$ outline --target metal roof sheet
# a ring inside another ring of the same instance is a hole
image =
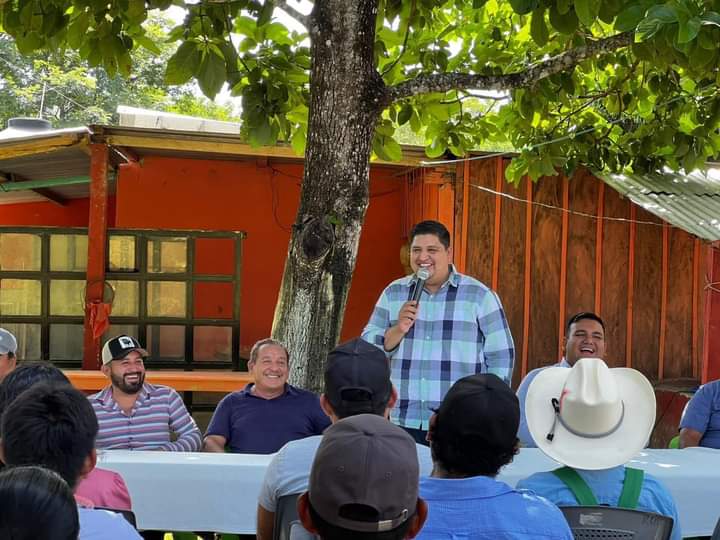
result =
[[[667,170],[645,175],[626,175],[595,173],[601,179],[622,195],[627,197],[634,203],[669,223],[687,232],[705,240],[714,241],[720,240],[720,169],[710,168],[707,172],[695,171],[689,174]]]

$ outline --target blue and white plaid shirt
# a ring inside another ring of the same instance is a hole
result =
[[[386,352],[391,362],[391,378],[399,393],[399,399],[391,414],[392,421],[404,427],[427,430],[432,408],[436,408],[454,382],[465,376],[477,373],[493,373],[510,385],[514,362],[514,344],[500,300],[494,292],[477,279],[458,273],[452,265],[449,278],[436,293],[430,294],[426,288],[422,291],[417,318],[413,326],[394,350]],[[391,283],[382,293],[362,334],[363,339],[384,349],[384,335],[387,329],[396,324],[401,306],[411,298],[415,281],[414,276],[407,276]]]

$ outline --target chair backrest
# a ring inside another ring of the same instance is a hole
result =
[[[718,520],[714,529],[713,533],[711,537],[711,540],[720,540],[720,518],[718,518]]]
[[[624,540],[669,540],[674,522],[672,518],[651,512],[602,506],[563,506],[559,508],[565,517],[573,533],[575,540],[603,539]]]
[[[137,525],[136,518],[134,512],[130,510],[109,508],[110,507],[103,507],[95,506],[94,508],[98,510],[104,510],[120,514],[135,528],[137,529]]]
[[[291,536],[291,530],[294,524],[301,526],[297,510],[297,500],[301,494],[293,494],[280,497],[276,506],[274,526],[273,540],[290,540]]]

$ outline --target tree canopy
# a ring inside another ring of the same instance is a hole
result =
[[[39,49],[73,49],[90,64],[127,77],[134,71],[131,51],[139,47],[154,51],[157,45],[145,30],[149,9],[183,8],[185,20],[169,32],[168,40],[179,43],[165,70],[165,83],[176,85],[195,79],[204,93],[211,98],[227,83],[233,95],[242,98],[243,135],[255,146],[287,141],[306,159],[298,216],[294,225],[272,333],[292,349],[294,381],[317,390],[321,385],[322,359],[338,338],[368,197],[370,155],[391,161],[401,157],[396,131],[404,125],[423,137],[428,157],[464,156],[469,150],[488,143],[510,144],[518,151],[506,173],[510,181],[572,171],[581,164],[597,170],[644,172],[666,166],[693,170],[719,151],[720,97],[717,92],[720,33],[720,0],[315,0],[308,14],[290,0],[63,0],[0,0],[0,24],[25,55]],[[298,22],[306,32],[290,31],[277,17],[279,8]]]
[[[92,67],[73,50],[51,51],[37,51],[24,55],[19,52],[13,39],[6,34],[0,34],[0,125],[11,117],[40,115],[52,121],[55,127],[75,126],[79,124],[108,123],[117,122],[117,105],[127,105],[225,120],[235,119],[233,109],[228,106],[218,105],[198,94],[192,84],[169,86],[164,83],[164,75],[167,62],[177,49],[177,44],[164,42],[172,22],[165,16],[152,14],[146,22],[144,31],[157,43],[155,53],[143,48],[132,50],[133,70],[129,80],[117,73],[113,78],[101,67]]]

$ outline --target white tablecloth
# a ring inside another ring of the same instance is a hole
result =
[[[128,485],[139,528],[182,531],[212,531],[254,534],[257,497],[264,475],[264,471],[272,456],[193,453],[181,453],[126,451],[104,451],[99,454],[98,466],[120,472]],[[684,450],[644,450],[629,465],[640,468],[660,479],[672,493],[677,504],[684,536],[710,535],[720,514],[720,451],[701,448]],[[536,449],[523,449],[513,462],[503,470],[499,478],[514,486],[517,481],[535,472],[550,470],[560,466]]]

